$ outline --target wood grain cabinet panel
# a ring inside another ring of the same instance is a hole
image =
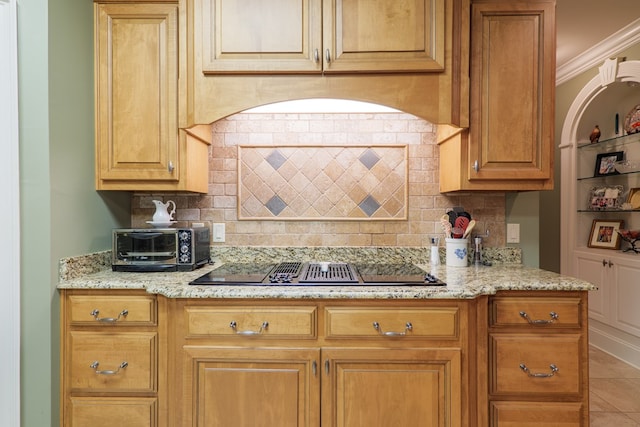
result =
[[[537,0],[526,2],[516,2],[509,0],[473,0],[471,6],[470,103],[469,129],[444,126],[438,128],[438,141],[440,148],[440,192],[449,192],[473,190],[517,191],[553,189],[555,81],[555,0]]]
[[[445,66],[445,0],[388,0],[373,2],[361,0],[279,0],[269,2],[238,0],[201,0],[196,6],[196,19],[202,19],[202,44],[203,70],[204,74],[237,73],[298,73],[431,71],[442,72]]]
[[[337,427],[366,426],[397,426],[410,427],[461,426],[461,390],[459,385],[461,370],[461,354],[460,350],[406,349],[400,351],[373,349],[346,349],[326,348],[322,353],[325,365],[325,374],[323,378],[322,399],[323,425]]]
[[[491,416],[494,421],[490,426],[497,427],[532,427],[547,426],[578,427],[583,426],[582,421],[584,414],[584,407],[579,403],[545,403],[543,406],[536,402],[493,402],[491,406]]]
[[[491,325],[496,326],[519,326],[525,329],[540,328],[579,328],[581,324],[581,301],[579,297],[569,298],[538,298],[534,297],[518,298],[511,297],[509,298],[497,298],[493,300],[491,308]]]
[[[157,425],[157,399],[140,397],[136,398],[121,398],[101,397],[97,398],[89,397],[75,397],[70,399],[70,411],[71,415],[69,424],[64,425],[68,427],[111,427],[116,426],[139,427],[153,427]]]
[[[120,332],[116,333],[104,332],[97,333],[90,332],[72,331],[69,338],[70,352],[70,374],[69,382],[71,391],[98,391],[117,393],[125,391],[130,392],[156,392],[157,378],[157,365],[156,361],[157,347],[157,334],[153,332]]]
[[[69,320],[72,325],[146,326],[152,326],[157,324],[157,306],[156,299],[152,296],[138,296],[134,297],[102,295],[71,295],[68,300],[67,308],[69,312]]]
[[[185,416],[181,425],[216,427],[243,426],[276,426],[280,427],[319,426],[319,373],[318,369],[319,349],[278,348],[274,349],[227,348],[211,346],[186,346],[184,350],[184,385],[194,399],[185,399]]]
[[[248,306],[231,308],[217,307],[185,307],[185,313],[189,337],[224,336],[253,336],[265,338],[313,338],[317,337],[316,324],[317,307],[258,307]]]
[[[459,335],[459,311],[457,307],[432,308],[384,308],[326,307],[326,334],[327,338],[345,338],[389,336],[401,336],[407,339],[418,338],[422,339],[429,338],[449,338],[456,339]]]

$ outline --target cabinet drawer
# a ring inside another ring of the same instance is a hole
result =
[[[71,331],[69,335],[70,376],[68,380],[70,388],[74,391],[127,392],[152,392],[156,391],[157,365],[157,336],[155,332],[134,332],[102,333]]]
[[[387,336],[399,336],[429,338],[457,338],[459,334],[459,309],[455,307],[429,308],[374,308],[326,307],[326,334],[328,338],[366,337]]]
[[[534,427],[544,425],[550,425],[566,427],[579,427],[583,425],[581,422],[583,410],[583,405],[579,403],[531,402],[492,402],[490,408],[491,426],[498,427]]]
[[[187,337],[224,336],[254,336],[274,338],[315,338],[317,334],[316,329],[317,310],[315,306],[305,307],[231,307],[227,308],[221,307],[192,307],[185,307],[187,330]]]
[[[148,325],[155,325],[157,321],[157,305],[155,296],[138,295],[134,296],[72,295],[68,297],[67,313],[71,325],[133,325],[137,326]]]
[[[514,334],[496,334],[490,336],[491,368],[491,393],[495,395],[566,395],[579,396],[581,389],[580,352],[582,336],[578,334],[551,334],[530,336]],[[558,368],[555,372],[553,367]]]
[[[152,427],[157,425],[157,400],[154,398],[112,398],[102,397],[98,398],[76,397],[70,398],[70,419],[64,425],[71,427],[81,427],[85,426],[100,427],[120,426],[137,427]]]
[[[492,326],[520,326],[533,328],[534,327],[580,327],[580,315],[581,301],[579,297],[571,298],[555,298],[549,297],[545,298],[527,297],[508,297],[504,298],[496,298],[492,300],[491,309],[491,322]]]

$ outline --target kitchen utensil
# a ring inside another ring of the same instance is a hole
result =
[[[464,239],[465,239],[469,236],[471,232],[474,228],[476,224],[476,221],[472,219],[473,220],[470,220],[466,228],[462,237]]]
[[[445,238],[451,238],[451,234],[452,224],[450,223],[449,216],[446,214],[441,217],[441,223],[445,236]]]
[[[462,238],[464,231],[461,227],[453,227],[451,230],[451,234],[452,238],[457,239]]]
[[[463,216],[459,216],[455,221],[455,228],[459,228],[462,229],[462,234],[465,231],[469,223],[469,219]],[[459,236],[462,237],[462,236],[463,235]]]
[[[453,228],[455,225],[455,220],[456,220],[458,215],[457,214],[455,211],[451,210],[447,212],[448,220]]]

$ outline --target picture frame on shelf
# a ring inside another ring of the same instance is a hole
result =
[[[614,175],[619,174],[615,168],[615,162],[618,161],[623,160],[624,155],[624,151],[618,151],[616,152],[601,153],[597,155],[595,164],[594,177],[606,176],[610,175]]]
[[[589,248],[611,249],[618,250],[620,247],[621,240],[618,231],[625,225],[623,220],[594,219],[592,225],[588,245]]]
[[[631,205],[631,209],[636,210],[640,209],[640,188],[631,188],[629,192],[628,197],[626,203],[630,205]]]
[[[589,204],[588,209],[595,211],[617,210],[621,209],[622,197],[624,189],[624,186],[620,185],[614,186],[596,186],[591,188],[589,196]]]

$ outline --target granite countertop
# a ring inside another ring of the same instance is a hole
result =
[[[511,263],[489,266],[449,267],[442,265],[432,267],[428,264],[418,262],[414,263],[444,281],[448,286],[374,286],[352,285],[306,286],[283,285],[277,286],[189,285],[189,282],[222,265],[224,261],[218,261],[211,265],[207,265],[197,270],[188,272],[147,273],[113,272],[110,268],[70,278],[61,278],[58,289],[142,289],[151,294],[159,294],[171,298],[196,298],[309,299],[471,299],[481,295],[489,295],[501,290],[530,290],[575,291],[595,290],[595,286],[586,281],[535,268],[526,267],[521,264]]]

